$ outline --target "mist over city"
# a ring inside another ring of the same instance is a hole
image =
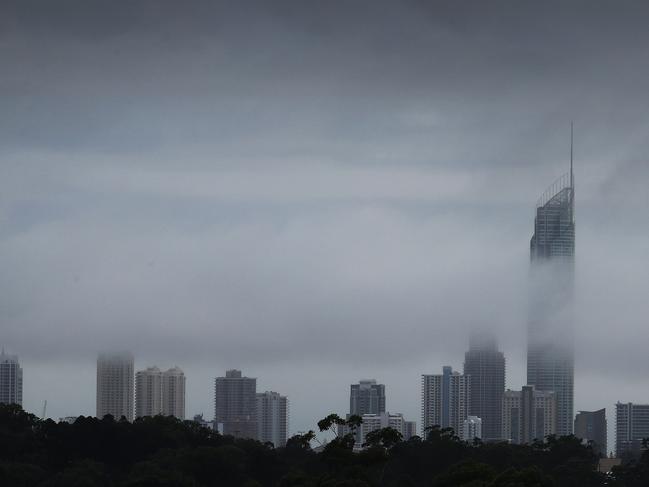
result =
[[[315,429],[320,442],[332,440],[331,433],[317,431],[316,423],[331,413],[350,414],[350,385],[370,378],[385,386],[385,410],[417,423],[417,435],[422,435],[422,375],[441,374],[445,365],[462,374],[471,336],[491,335],[505,360],[505,390],[519,391],[529,383],[528,347],[534,322],[571,348],[565,372],[574,385],[561,434],[571,433],[575,413],[606,408],[608,453],[615,452],[615,403],[648,404],[649,180],[649,7],[639,2],[243,1],[5,1],[0,2],[0,344],[22,366],[22,408],[39,417],[58,418],[99,415],[99,354],[132,353],[135,372],[151,367],[183,369],[184,420],[202,414],[210,422],[215,416],[215,379],[234,369],[256,380],[256,392],[275,391],[289,399],[288,437]],[[559,300],[547,296],[556,273],[535,289],[533,236],[541,195],[570,168],[563,201],[571,234],[560,255],[569,258],[568,292]],[[559,422],[564,400],[557,392]]]

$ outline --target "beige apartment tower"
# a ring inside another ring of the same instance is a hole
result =
[[[151,367],[137,372],[135,382],[136,386],[135,393],[135,414],[136,418],[142,417],[160,415],[162,408],[162,373],[158,367]]]
[[[185,377],[183,371],[177,366],[163,372],[157,367],[150,367],[136,373],[136,417],[154,416],[159,415],[174,416],[180,419],[185,419]]]
[[[176,366],[162,373],[162,396],[161,413],[166,416],[173,416],[181,420],[185,420],[185,389],[186,379],[184,373],[179,367]]]
[[[111,415],[118,421],[122,416],[129,421],[133,421],[134,407],[134,356],[126,351],[121,353],[106,353],[98,355],[97,364],[96,416],[100,419],[107,415]]]

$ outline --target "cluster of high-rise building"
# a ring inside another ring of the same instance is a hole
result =
[[[256,439],[264,443],[271,443],[276,447],[284,446],[288,436],[288,426],[289,410],[287,397],[273,391],[257,392],[256,379],[243,376],[240,370],[227,370],[225,376],[216,378],[214,389],[214,423],[216,428],[224,434],[242,438],[249,438]]]
[[[555,182],[541,197],[536,206],[533,235],[530,241],[531,276],[527,353],[527,380],[520,390],[505,390],[506,360],[491,334],[474,334],[465,355],[463,373],[444,365],[441,374],[423,374],[421,380],[421,434],[426,436],[432,427],[446,428],[465,440],[506,441],[521,444],[543,439],[549,435],[575,435],[592,443],[596,452],[604,456],[608,452],[605,410],[581,411],[574,417],[574,335],[572,311],[575,243],[575,191],[571,144],[570,171]],[[97,417],[109,415],[130,420],[141,416],[170,415],[185,419],[185,375],[177,366],[165,371],[153,366],[135,373],[133,356],[127,353],[100,355],[97,362]],[[284,446],[288,433],[288,399],[275,391],[257,392],[256,378],[243,377],[240,370],[228,370],[224,377],[216,377],[214,385],[214,426],[225,434],[268,442],[276,446]],[[406,439],[415,435],[415,422],[405,420],[402,414],[391,414],[386,411],[385,386],[371,379],[351,385],[349,415],[359,415],[363,422],[356,432],[356,447],[361,449],[368,434],[378,428],[393,427]],[[616,449],[618,456],[637,455],[642,447],[642,440],[649,437],[649,405],[618,402],[616,406]],[[0,403],[22,403],[22,371],[17,356],[5,354],[4,349],[0,355]],[[200,415],[195,420],[209,425]],[[348,431],[342,425],[339,435]]]
[[[527,382],[519,391],[505,390],[505,359],[503,353],[498,350],[495,339],[488,335],[473,336],[465,358],[463,375],[446,366],[440,375],[422,375],[422,433],[432,426],[451,428],[461,439],[472,440],[467,435],[481,434],[480,438],[485,441],[503,440],[518,443],[526,443],[552,435],[567,435],[573,433],[574,404],[574,361],[572,304],[575,240],[574,199],[574,181],[571,146],[570,172],[555,182],[542,196],[537,204],[534,222],[534,232],[530,242],[530,255],[532,269],[528,329],[527,366]]]
[[[100,354],[97,360],[96,414],[99,419],[107,415],[111,415],[117,419],[123,417],[130,421],[134,418],[159,415],[174,416],[180,419],[185,419],[185,377],[183,372],[178,366],[162,372],[158,367],[150,367],[140,371],[134,372],[134,356],[126,351],[121,353]]]
[[[498,350],[494,338],[483,335],[471,340],[470,349],[466,352],[463,373],[455,371],[449,366],[444,366],[441,374],[422,375],[422,435],[427,435],[430,427],[450,428],[462,440],[471,441],[477,438],[483,441],[507,441],[520,444],[543,438],[557,433],[557,401],[555,392],[538,390],[534,386],[526,385],[519,390],[505,390],[505,355]]]
[[[349,413],[345,415],[348,420],[350,416],[360,416],[361,424],[355,431],[355,449],[362,449],[370,432],[389,427],[399,432],[403,439],[409,439],[416,435],[416,421],[407,421],[401,413],[390,413],[386,411],[386,393],[384,384],[378,384],[375,379],[366,379],[350,385],[350,404]],[[350,427],[346,425],[339,425],[337,435],[341,436],[352,432]]]

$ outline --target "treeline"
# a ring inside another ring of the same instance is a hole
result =
[[[221,435],[192,422],[166,417],[143,418],[132,423],[105,418],[81,417],[73,424],[41,420],[14,405],[0,405],[0,486],[82,487],[107,486],[131,487],[158,486],[197,487],[201,486],[284,487],[368,487],[372,486],[481,487],[619,486],[632,487],[649,485],[649,454],[645,453],[639,461],[616,469],[609,477],[597,472],[597,459],[590,447],[582,445],[575,437],[549,438],[548,442],[525,445],[462,443],[448,430],[433,429],[424,441],[418,437],[402,442],[397,431],[386,429],[369,436],[367,448],[359,453],[352,452],[353,440],[348,436],[334,439],[318,452],[311,448],[312,433],[290,438],[285,447],[276,449],[252,440],[243,440]],[[321,429],[329,429],[336,421],[329,417],[319,423]]]

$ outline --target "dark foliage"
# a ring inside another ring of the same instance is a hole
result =
[[[617,486],[632,487],[649,485],[649,453],[635,462],[615,469],[612,475],[607,477],[595,471],[597,459],[589,446],[585,446],[573,437],[552,438],[528,446],[460,442],[449,430],[432,428],[425,439],[416,437],[404,442],[398,433],[387,428],[368,436],[365,450],[359,453],[353,452],[349,434],[336,438],[317,453],[312,450],[313,432],[292,437],[284,448],[276,449],[252,440],[242,440],[220,435],[190,422],[167,417],[143,418],[130,423],[107,417],[101,420],[81,417],[73,424],[43,421],[13,405],[0,405],[0,485],[14,486],[119,487],[169,486],[192,487],[230,486],[327,487],[422,486],[431,487],[510,487]],[[331,414],[318,424],[325,431],[348,421]]]

